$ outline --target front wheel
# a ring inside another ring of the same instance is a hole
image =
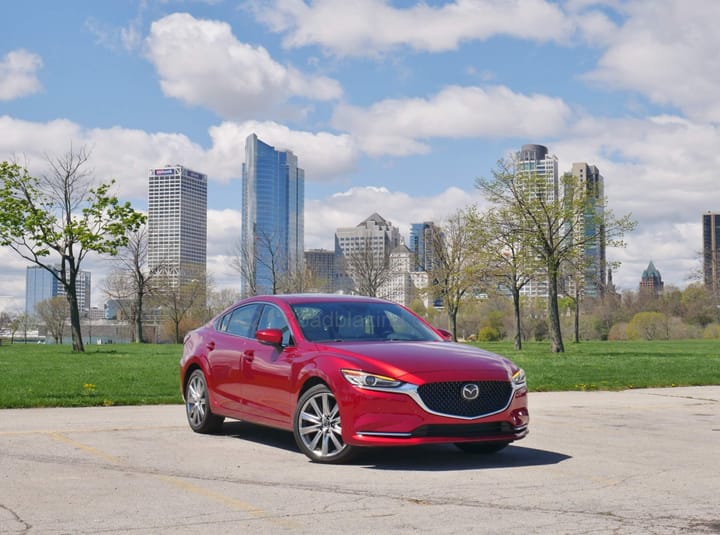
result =
[[[342,429],[338,403],[332,392],[326,385],[322,384],[311,387],[301,397],[296,408],[293,420],[293,431],[296,442],[301,451],[314,462],[329,463],[340,463],[348,460],[356,453],[356,449],[345,443],[342,438]]]
[[[192,372],[187,382],[185,393],[186,411],[188,422],[193,431],[200,433],[214,433],[219,431],[224,420],[224,417],[216,415],[210,410],[209,396],[207,384],[204,374],[201,369],[197,369]]]
[[[509,442],[461,442],[454,445],[465,453],[476,454],[491,454],[501,450],[508,446]]]

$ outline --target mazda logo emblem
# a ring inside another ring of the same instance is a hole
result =
[[[479,394],[479,385],[470,383],[463,385],[461,392],[463,399],[470,401],[478,398]]]

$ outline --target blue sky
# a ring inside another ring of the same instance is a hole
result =
[[[240,179],[245,137],[253,132],[272,145],[293,150],[306,172],[306,248],[332,247],[334,228],[355,225],[376,211],[408,234],[410,222],[444,219],[460,208],[483,201],[474,187],[476,177],[489,176],[497,160],[526,143],[543,143],[559,158],[561,173],[580,160],[600,167],[610,207],[617,215],[632,213],[639,226],[627,239],[627,248],[608,251],[610,260],[622,262],[613,279],[621,289],[634,289],[651,259],[668,284],[682,287],[699,267],[702,212],[720,210],[717,170],[720,166],[720,38],[713,22],[720,18],[720,2],[709,0],[467,0],[418,2],[411,0],[182,0],[50,1],[5,2],[0,20],[0,161],[21,156],[35,173],[43,172],[46,154],[63,155],[71,145],[90,148],[92,169],[99,180],[117,179],[117,194],[145,209],[148,168],[176,162],[209,175],[209,264],[219,286],[236,286],[238,276],[227,263],[240,229]],[[0,309],[23,309],[25,262],[0,248]],[[94,305],[102,306],[98,289],[109,264],[93,258],[84,267],[93,271]]]

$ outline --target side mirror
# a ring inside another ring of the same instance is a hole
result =
[[[453,340],[453,336],[451,332],[445,329],[439,328],[435,329],[444,339],[444,341],[451,341]]]
[[[257,331],[255,335],[256,339],[261,342],[264,343],[277,346],[281,346],[283,339],[283,331],[279,329],[271,328]]]

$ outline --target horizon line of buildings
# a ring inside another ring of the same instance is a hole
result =
[[[398,228],[375,212],[356,226],[336,229],[334,250],[304,249],[304,192],[305,172],[299,165],[298,157],[290,150],[279,150],[264,142],[253,133],[246,138],[245,159],[242,169],[242,225],[239,251],[242,268],[239,287],[242,296],[275,292],[278,274],[309,269],[320,282],[318,289],[332,292],[351,291],[356,284],[343,259],[356,252],[360,244],[370,244],[373,256],[391,258],[391,275],[382,291],[387,298],[408,305],[417,294],[417,290],[429,284],[427,273],[431,272],[434,261],[430,244],[434,235],[441,231],[433,221],[411,223],[409,239],[405,242]],[[150,169],[148,179],[148,269],[160,271],[174,283],[205,276],[207,259],[207,175],[177,164]],[[544,145],[526,144],[516,154],[517,170],[545,179],[542,194],[550,201],[561,197],[557,157]],[[607,262],[604,229],[592,227],[584,230],[597,238],[585,247],[584,293],[588,296],[601,296],[612,283],[612,275]],[[709,212],[703,215],[703,268],[706,285],[717,291],[720,278],[718,263],[720,247],[720,215]],[[589,200],[588,207],[588,220],[602,221],[604,206],[604,178],[597,167],[583,162],[575,162],[570,172],[582,182]],[[42,268],[29,267],[26,288],[26,313],[33,311],[37,302],[64,293],[56,278]],[[90,272],[81,271],[78,283],[81,310],[90,311]],[[640,288],[651,286],[656,290],[663,288],[660,275],[651,261],[641,278]],[[522,296],[547,297],[547,282],[541,277],[533,280],[522,289]]]

